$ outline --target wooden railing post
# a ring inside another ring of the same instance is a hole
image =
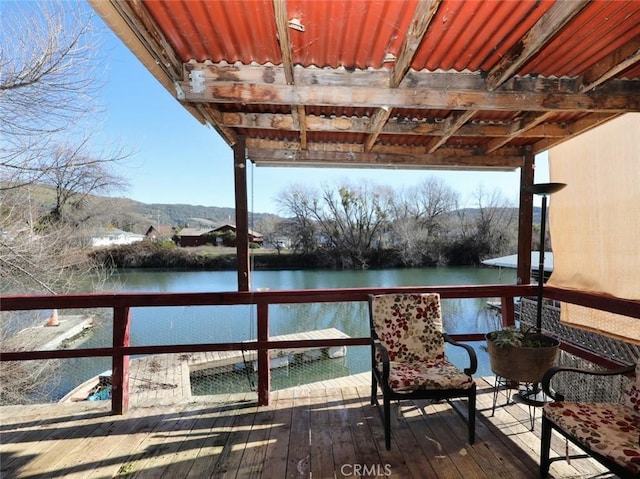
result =
[[[515,326],[515,316],[514,297],[501,297],[501,303],[502,325],[504,327]]]
[[[126,413],[129,403],[129,356],[123,354],[122,348],[130,346],[130,309],[127,307],[114,307],[114,314],[113,339],[113,346],[114,350],[112,360],[112,414],[119,415]]]
[[[257,354],[258,372],[258,405],[268,405],[270,394],[270,358],[268,345],[264,346],[258,346]],[[269,339],[269,327],[268,304],[264,303],[257,303],[257,320],[258,344],[266,344]]]

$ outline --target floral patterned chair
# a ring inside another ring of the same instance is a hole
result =
[[[552,429],[558,432],[621,478],[640,478],[640,362],[635,366],[630,366],[614,370],[600,371],[581,369],[569,367],[552,367],[545,374],[542,381],[543,390],[555,400],[543,406],[540,471],[541,477],[547,477],[551,462],[565,457],[550,458],[550,445]],[[561,372],[583,375],[608,376],[633,373],[635,369],[635,381],[630,382],[624,389],[622,402],[617,403],[565,401],[563,395],[552,390],[551,383],[553,376]]]
[[[380,411],[385,431],[385,445],[388,450],[391,444],[390,421],[390,404],[392,400],[417,399],[430,399],[439,400],[466,397],[468,401],[468,441],[473,444],[475,436],[476,385],[472,377],[477,368],[476,354],[471,346],[455,342],[443,332],[440,298],[437,293],[419,294],[386,294],[369,296],[369,312],[371,332],[372,376],[371,404],[378,406],[378,385],[383,394],[383,407]],[[445,355],[445,342],[464,348],[468,353],[470,365],[463,371],[448,361]]]

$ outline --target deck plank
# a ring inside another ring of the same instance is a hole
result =
[[[520,404],[500,405],[491,418],[492,395],[490,383],[479,379],[476,444],[468,445],[466,424],[459,412],[466,416],[466,401],[432,403],[425,401],[403,401],[401,419],[392,421],[392,449],[385,450],[382,424],[377,410],[370,405],[369,386],[352,378],[343,382],[341,388],[293,388],[272,393],[270,406],[257,406],[255,393],[185,398],[177,402],[171,398],[164,398],[151,405],[133,407],[125,416],[111,416],[108,403],[72,403],[0,408],[2,469],[2,478],[66,477],[75,478],[133,477],[190,478],[214,477],[270,479],[274,477],[351,477],[362,475],[417,479],[426,477],[440,479],[478,478],[529,479],[538,478],[540,418],[534,431],[530,430],[527,406]],[[593,460],[573,460],[571,464],[561,461],[552,464],[549,478],[615,478]],[[554,436],[555,455],[564,453],[564,442]]]

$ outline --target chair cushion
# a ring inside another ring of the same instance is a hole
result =
[[[372,302],[374,327],[380,341],[388,351],[390,361],[440,360],[444,358],[444,342],[442,334],[442,320],[439,294],[426,293],[418,294],[381,295],[374,297]]]
[[[433,389],[467,389],[471,387],[473,383],[472,378],[461,371],[454,365],[445,360],[437,360],[435,361],[417,361],[409,363],[400,361],[390,361],[389,385],[394,392],[411,392],[416,390]]]
[[[638,435],[640,431],[640,415],[634,410],[618,403],[588,403],[563,401],[546,404],[543,409],[543,414],[554,423],[587,448],[604,456],[628,470],[640,475],[640,447],[638,443]]]
[[[640,413],[640,361],[636,364],[635,377],[635,381],[630,383],[624,388],[623,397],[623,401],[626,406],[632,408],[638,413]]]

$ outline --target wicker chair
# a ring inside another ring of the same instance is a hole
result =
[[[541,477],[547,477],[551,461],[564,459],[564,457],[550,458],[550,446],[552,430],[556,430],[587,454],[573,457],[592,457],[602,464],[622,479],[640,478],[640,362],[635,366],[630,366],[614,370],[600,371],[568,367],[553,367],[546,372],[542,381],[543,390],[555,400],[543,406],[540,471]],[[566,401],[563,395],[552,390],[552,377],[559,373],[580,375],[583,379],[588,375],[601,377],[632,373],[635,369],[635,380],[624,387],[622,402]]]
[[[468,401],[468,441],[472,444],[475,438],[475,420],[476,386],[471,375],[477,370],[476,352],[468,345],[457,343],[443,333],[440,298],[438,294],[427,293],[423,294],[386,294],[369,296],[369,310],[371,333],[372,377],[371,404],[378,406],[384,426],[386,448],[390,449],[391,443],[390,404],[392,400],[423,399],[439,400],[466,397]],[[445,358],[445,342],[464,348],[468,353],[470,365],[463,372]],[[378,385],[383,394],[383,408],[379,409],[378,396]]]

